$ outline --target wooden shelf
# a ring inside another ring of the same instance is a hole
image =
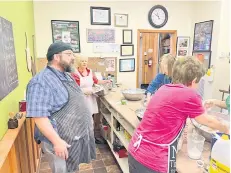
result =
[[[127,120],[125,120],[121,117],[115,117],[119,122],[121,125],[122,126],[123,126],[126,131],[132,136],[134,132],[135,129],[128,123],[125,121]]]
[[[100,110],[100,112],[106,120],[110,126],[112,126],[111,115],[110,114],[106,114],[101,111],[103,110]]]
[[[120,141],[124,146],[128,151],[128,149],[129,141],[126,139],[123,131],[116,131],[113,126],[113,130],[116,135],[119,139]]]
[[[129,173],[128,158],[119,158],[119,156],[113,151],[113,147],[111,143],[107,140],[107,142],[113,154],[117,161],[120,166],[120,167],[123,172],[124,173]]]

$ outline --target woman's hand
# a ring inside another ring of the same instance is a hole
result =
[[[105,84],[112,83],[112,80],[99,80],[97,84]]]
[[[208,99],[210,100],[206,100],[204,104],[204,106],[206,109],[216,106],[221,108],[225,108],[226,110],[227,106],[225,102],[225,101],[218,100],[214,99]]]
[[[86,88],[82,88],[83,93],[86,95],[92,95],[93,93],[94,92],[90,89]]]
[[[110,80],[103,80],[104,84],[111,83],[113,82]]]
[[[204,106],[206,109],[216,106],[216,104],[217,100],[215,99],[208,99],[210,100],[206,100],[204,103]]]

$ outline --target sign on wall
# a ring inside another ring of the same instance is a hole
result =
[[[115,43],[115,30],[113,29],[87,29],[87,42],[90,43]]]
[[[0,101],[18,86],[18,76],[16,59],[14,41],[13,33],[12,24],[11,22],[1,17],[0,18]]]

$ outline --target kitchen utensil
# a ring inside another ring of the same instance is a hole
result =
[[[137,101],[143,99],[145,92],[145,90],[137,88],[138,89],[126,89],[121,91],[122,93],[125,98],[125,99],[133,101]]]
[[[143,117],[145,110],[145,108],[142,108],[138,109],[135,111],[137,118],[141,121]]]
[[[197,160],[201,158],[202,153],[204,145],[205,139],[204,137],[196,133],[190,133],[192,134],[188,134],[187,143],[187,149],[188,157],[192,159]]]
[[[104,87],[99,85],[95,85],[93,88],[93,94],[97,96],[105,96],[106,94]]]

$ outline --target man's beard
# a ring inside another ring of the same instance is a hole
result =
[[[74,61],[71,61],[70,64],[67,63],[61,59],[60,64],[61,68],[62,66],[65,72],[69,72],[69,73],[74,71]]]

